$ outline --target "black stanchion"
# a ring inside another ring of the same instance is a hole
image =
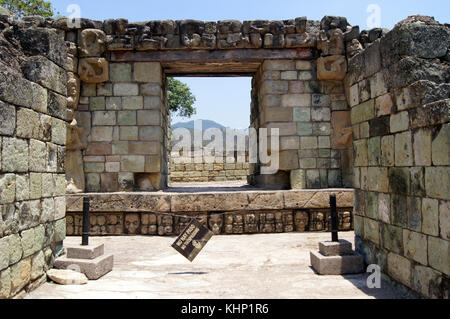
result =
[[[90,220],[89,215],[90,205],[90,201],[88,197],[84,197],[86,198],[83,198],[83,221],[82,242],[82,246],[88,246],[89,244],[89,236]]]
[[[332,241],[335,242],[339,242],[338,233],[339,224],[338,217],[337,206],[337,202],[336,195],[331,195],[330,198],[331,215],[332,237]]]

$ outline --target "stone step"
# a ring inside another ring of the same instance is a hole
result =
[[[362,256],[356,253],[351,254],[353,255],[337,256],[325,256],[319,252],[310,252],[311,260],[311,264],[315,271],[321,275],[337,275],[352,274],[356,274],[364,272],[364,261]]]
[[[104,244],[98,244],[100,245],[76,246],[72,246],[66,247],[67,252],[67,256],[66,257],[70,259],[83,259],[92,260],[101,256],[104,255]]]
[[[319,245],[319,251],[325,256],[335,256],[352,255],[353,252],[352,247],[352,243],[348,241],[344,240],[339,240],[339,242],[334,242],[330,241],[320,242]]]
[[[112,271],[114,258],[113,255],[104,255],[91,260],[85,259],[71,259],[66,257],[66,256],[56,259],[54,264],[54,268],[59,269],[69,269],[78,271],[86,275],[89,280],[96,280],[102,277],[111,271]]]

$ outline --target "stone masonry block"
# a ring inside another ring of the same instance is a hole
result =
[[[162,71],[161,64],[157,62],[140,62],[134,64],[134,70],[133,77],[135,81],[140,82],[150,82],[161,83],[162,81]]]

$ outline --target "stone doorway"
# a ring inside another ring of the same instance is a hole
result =
[[[250,112],[251,106],[257,103],[256,98],[252,98],[252,90],[253,77],[220,76],[201,76],[177,77],[172,79],[186,83],[191,90],[196,99],[195,105],[196,113],[190,118],[180,116],[175,112],[171,112],[171,134],[169,151],[169,187],[207,187],[221,185],[227,187],[243,186],[247,184],[250,173],[249,152]]]

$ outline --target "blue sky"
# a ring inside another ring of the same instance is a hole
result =
[[[390,29],[398,22],[409,15],[416,14],[430,15],[442,23],[450,23],[450,0],[427,0],[429,1],[418,0],[368,0],[314,0],[228,0],[224,1],[200,0],[129,0],[125,1],[99,0],[52,0],[53,6],[63,15],[70,15],[67,9],[70,4],[80,5],[82,17],[98,20],[103,20],[111,18],[126,18],[133,22],[150,20],[169,19],[177,20],[184,19],[195,19],[207,21],[215,21],[227,19],[247,20],[264,19],[276,20],[283,19],[290,19],[306,15],[308,19],[321,20],[324,15],[332,15],[345,16],[351,25],[358,25],[363,29],[368,29],[367,20],[371,14],[366,11],[370,4],[377,4],[381,9],[381,26]],[[249,78],[183,78],[182,80],[190,86],[197,99],[197,115],[193,119],[201,118],[215,120],[226,126],[237,128],[245,128],[249,125],[250,93],[251,82]]]

